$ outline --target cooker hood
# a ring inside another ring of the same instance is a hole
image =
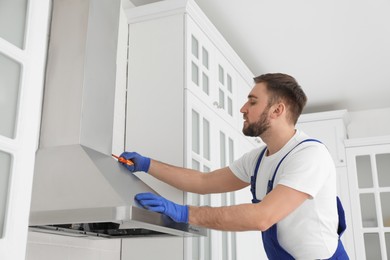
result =
[[[30,230],[39,232],[58,233],[64,235],[104,238],[130,237],[142,235],[174,235],[183,236],[206,235],[206,229],[182,223],[177,223],[165,215],[149,211],[137,206],[133,196],[140,192],[156,192],[114,159],[111,155],[113,148],[113,140],[122,140],[121,150],[124,150],[124,136],[125,116],[117,118],[117,114],[124,114],[125,108],[117,105],[116,97],[125,96],[126,92],[116,93],[118,29],[121,0],[90,0],[88,1],[53,1],[53,9],[51,31],[48,55],[39,146],[36,155],[30,219]]]

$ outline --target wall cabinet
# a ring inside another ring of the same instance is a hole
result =
[[[312,137],[321,140],[328,148],[337,167],[347,166],[346,165],[344,140],[347,139],[347,131],[346,126],[349,122],[349,118],[346,110],[338,110],[340,111],[319,112],[321,113],[304,114],[300,117],[297,124],[297,128],[302,130]]]
[[[347,225],[347,229],[344,233],[342,237],[343,244],[349,254],[353,255],[355,251],[354,246],[354,235],[352,225],[352,218],[349,189],[349,186],[347,174],[347,167],[345,147],[344,143],[347,138],[347,126],[349,123],[349,117],[346,110],[337,110],[339,111],[334,111],[306,114],[302,114],[298,120],[296,127],[297,128],[303,131],[311,137],[319,140],[325,144],[331,155],[335,164],[337,173],[337,192],[339,197],[342,202],[345,212]],[[351,259],[355,259],[352,256]]]
[[[50,1],[2,1],[0,11],[0,23],[7,26],[0,26],[0,128],[0,259],[25,259],[26,246],[28,230],[28,224],[36,147],[38,143],[39,126],[41,115],[41,105],[45,64],[48,25],[50,5]]]
[[[242,143],[246,143],[249,148],[258,143],[245,137],[241,134],[242,118],[239,110],[251,88],[253,76],[231,48],[193,1],[163,1],[155,3],[126,10],[129,26],[129,45],[126,144],[126,150],[134,150],[151,157],[171,164],[200,170],[206,174],[214,169],[226,166],[245,151],[237,147]],[[236,233],[210,230],[207,238],[183,238],[178,238],[175,247],[184,249],[184,259],[237,259]],[[218,206],[235,204],[235,193],[203,195],[189,193],[185,194],[144,174],[139,174],[141,178],[159,193],[179,203]],[[172,259],[167,251],[167,258]]]
[[[371,138],[350,140],[346,141],[347,165],[348,163],[348,175],[352,218],[356,255],[356,259],[389,259],[390,255],[390,137],[381,137],[379,138]]]

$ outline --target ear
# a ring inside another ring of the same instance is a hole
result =
[[[284,103],[281,102],[279,103],[274,104],[271,108],[271,118],[275,119],[279,117],[286,112],[286,107]]]

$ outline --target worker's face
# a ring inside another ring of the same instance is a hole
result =
[[[243,115],[244,119],[243,132],[246,136],[259,136],[269,129],[270,125],[269,116],[270,107],[268,105],[268,97],[264,83],[257,83],[254,87],[250,93],[249,93],[247,102],[243,106],[240,111]]]

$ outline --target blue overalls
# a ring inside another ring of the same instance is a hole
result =
[[[277,236],[277,224],[275,224],[267,230],[262,232],[262,237],[264,248],[269,259],[272,260],[287,260],[294,259],[289,253],[282,248],[278,241]],[[337,232],[339,236],[338,245],[337,249],[333,256],[328,259],[334,259],[345,260],[349,259],[347,254],[340,239],[341,235],[345,231],[346,227],[345,216],[343,208],[341,202],[338,197],[336,199],[339,219],[339,223]],[[253,198],[251,203],[258,203],[261,201],[256,198],[256,182],[257,174],[259,167],[261,161],[265,153],[266,149],[265,147],[260,154],[259,158],[258,158],[253,176],[251,176],[251,191]],[[277,171],[282,162],[290,152],[296,148],[299,145],[305,142],[309,142],[309,141],[322,143],[318,140],[314,139],[306,139],[299,143],[294,147],[281,159],[276,168],[271,180],[268,181],[267,194],[272,190]]]

